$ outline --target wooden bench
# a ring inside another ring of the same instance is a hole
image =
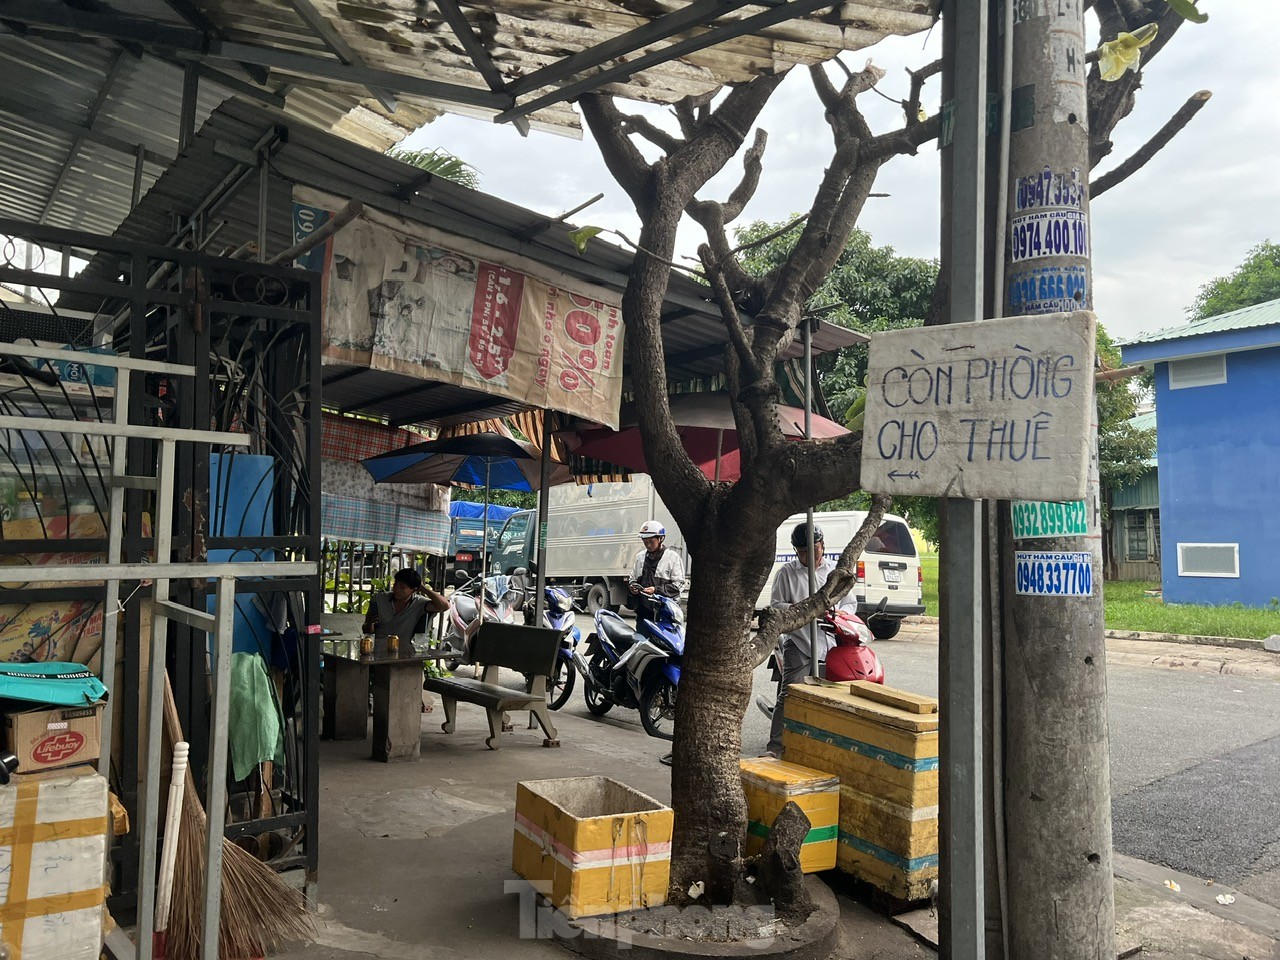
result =
[[[551,629],[493,622],[480,625],[472,645],[472,660],[485,666],[481,678],[426,678],[424,688],[441,696],[446,719],[442,727],[445,733],[454,733],[458,701],[478,704],[486,709],[490,732],[485,744],[491,749],[498,749],[500,734],[511,727],[504,722],[504,713],[516,710],[529,710],[546,734],[542,745],[549,747],[559,746],[558,734],[550,716],[546,701],[546,686],[558,655],[561,633]],[[500,667],[513,670],[532,678],[527,688],[519,689],[498,684]]]

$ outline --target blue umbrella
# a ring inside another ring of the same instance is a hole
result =
[[[430,483],[485,487],[485,507],[481,574],[482,580],[486,574],[488,535],[488,491],[493,488],[532,492],[540,487],[540,464],[528,447],[513,438],[489,431],[423,442],[360,461],[377,483]],[[483,602],[477,607],[483,616]]]
[[[427,441],[360,461],[377,483],[428,483],[476,486],[531,492],[539,488],[539,466],[534,454],[518,441],[496,433],[487,432]]]

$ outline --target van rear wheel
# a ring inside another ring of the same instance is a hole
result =
[[[873,636],[879,640],[886,640],[891,639],[897,635],[900,629],[902,621],[897,618],[874,617],[868,625]]]

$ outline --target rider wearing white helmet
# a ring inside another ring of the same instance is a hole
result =
[[[685,571],[679,554],[665,549],[666,530],[662,523],[654,518],[643,523],[638,534],[645,547],[636,555],[628,587],[632,598],[627,605],[636,610],[637,621],[644,619],[646,605],[637,603],[636,596],[658,594],[672,598],[678,598],[685,584]]]

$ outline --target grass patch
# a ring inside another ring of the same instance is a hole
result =
[[[925,616],[939,616],[939,567],[939,559],[937,553],[921,553],[920,558],[923,581],[923,593],[922,602],[925,607]]]
[[[1267,609],[1249,608],[1238,605],[1225,606],[1166,604],[1157,596],[1148,596],[1147,592],[1160,590],[1160,583],[1139,581],[1108,582],[1104,589],[1105,623],[1110,629],[1172,634],[1262,639],[1280,632],[1280,607]],[[923,575],[923,601],[926,615],[938,616],[939,560],[937,554],[921,553],[920,558]]]
[[[1159,590],[1160,583],[1137,581],[1106,582],[1104,590],[1105,622],[1109,629],[1192,635],[1262,639],[1280,632],[1280,608],[1247,608],[1239,604],[1223,606],[1179,604],[1166,604],[1158,597],[1147,596],[1145,592]]]

